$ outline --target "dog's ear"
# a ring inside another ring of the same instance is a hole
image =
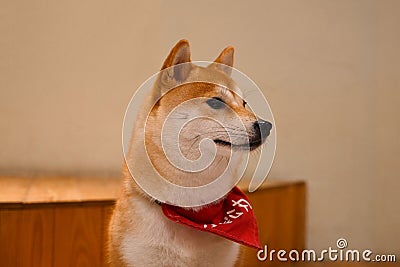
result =
[[[219,63],[220,64],[215,64],[217,68],[221,70],[230,76],[231,75],[234,59],[234,48],[231,46],[227,46],[214,61],[215,63]]]
[[[180,84],[186,80],[192,68],[190,56],[190,50],[189,43],[186,39],[182,39],[174,46],[165,60],[162,66],[153,90],[153,98],[157,106],[159,105],[158,101],[163,94],[167,92],[171,89]]]
[[[189,43],[186,39],[182,39],[174,46],[165,60],[161,69],[162,70],[169,68],[167,71],[168,78],[173,79],[177,81],[181,81],[185,80],[189,73],[191,68],[191,64],[187,64],[170,68],[171,67],[179,64],[191,62],[190,55],[190,50]]]

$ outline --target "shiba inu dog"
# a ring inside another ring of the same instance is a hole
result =
[[[200,228],[217,228],[217,224],[208,224],[204,222],[210,214],[207,209],[218,212],[220,205],[226,197],[221,197],[210,203],[208,196],[214,194],[218,195],[225,190],[229,191],[237,182],[229,178],[236,175],[236,166],[241,162],[243,151],[256,149],[264,142],[272,127],[271,123],[260,119],[248,109],[231,76],[234,51],[233,47],[226,47],[213,63],[204,68],[191,63],[189,44],[186,40],[181,40],[173,48],[164,62],[153,89],[142,109],[147,111],[139,113],[132,135],[130,146],[123,169],[124,180],[121,195],[117,202],[110,222],[108,251],[110,266],[233,266],[237,260],[239,249],[239,244],[215,234],[196,229],[178,223],[172,219],[177,203],[197,203],[197,205],[179,207],[183,214],[187,212],[195,216],[201,213]],[[208,185],[208,189],[202,193],[179,191],[179,193],[163,190],[163,186],[154,177],[156,173],[169,182],[178,186],[195,188]],[[137,181],[141,177],[147,186],[164,192],[165,197],[160,199],[148,194]],[[231,202],[244,210],[229,218],[236,218],[249,211],[250,204],[244,199]],[[223,181],[213,186],[215,179],[222,176]],[[133,175],[129,168],[140,168]],[[226,220],[220,225],[229,224],[230,220]]]

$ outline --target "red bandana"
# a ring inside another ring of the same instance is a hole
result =
[[[238,187],[234,187],[224,200],[219,202],[218,204],[208,206],[198,211],[189,210],[179,207],[170,205],[163,203],[162,208],[164,215],[172,221],[195,228],[199,230],[206,231],[228,239],[243,245],[249,246],[254,248],[261,249],[261,247],[258,236],[258,229],[256,220],[251,206],[247,197]]]

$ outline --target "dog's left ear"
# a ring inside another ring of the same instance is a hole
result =
[[[214,61],[215,63],[219,63],[220,64],[215,64],[217,68],[224,72],[228,75],[230,76],[232,72],[232,69],[234,61],[234,47],[230,46],[227,46]]]

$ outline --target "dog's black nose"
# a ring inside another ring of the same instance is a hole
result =
[[[272,124],[270,122],[260,119],[257,120],[259,121],[254,122],[253,126],[256,132],[256,133],[261,135],[262,139],[265,139],[268,135],[269,137],[270,132],[272,128]]]

